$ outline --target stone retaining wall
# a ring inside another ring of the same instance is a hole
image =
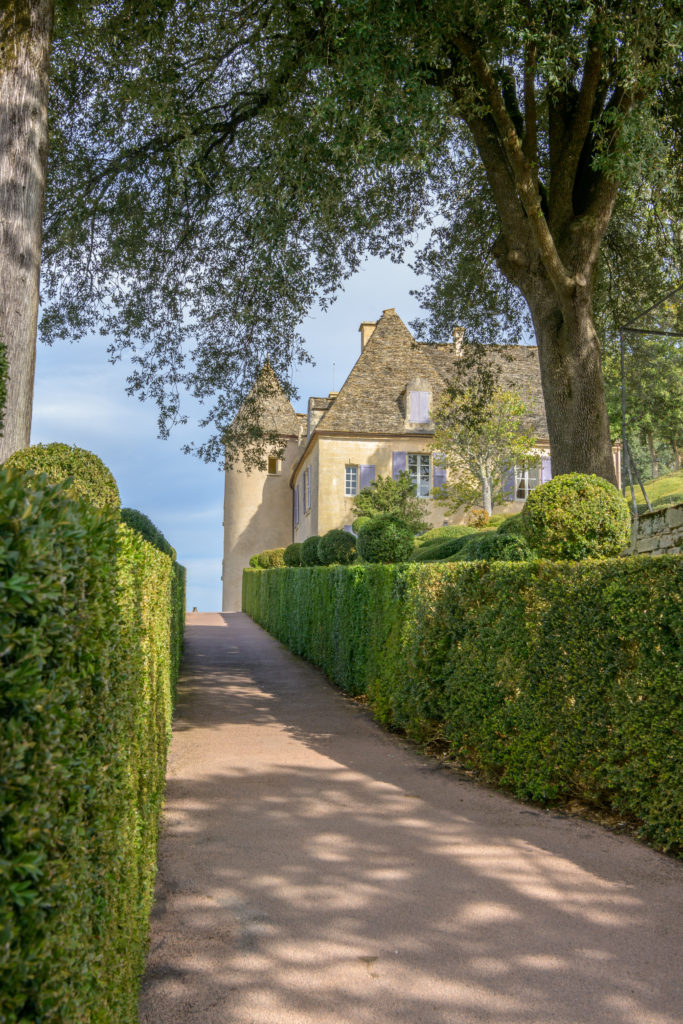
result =
[[[625,554],[649,554],[655,556],[661,554],[683,554],[683,503],[643,513],[633,522],[630,547]]]

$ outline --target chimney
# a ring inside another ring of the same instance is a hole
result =
[[[452,338],[453,336],[454,353],[456,357],[460,357],[463,353],[464,339],[464,328],[460,326],[456,326],[453,331]]]
[[[361,339],[361,351],[363,351],[373,331],[376,326],[376,322],[362,321],[359,328]]]

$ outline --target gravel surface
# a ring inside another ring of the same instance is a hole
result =
[[[149,957],[140,1006],[141,1024],[480,1024],[683,1024],[682,864],[595,825],[531,808],[443,769],[373,723],[365,710],[335,690],[319,672],[287,651],[241,613],[188,615],[186,654],[169,763],[166,807]]]

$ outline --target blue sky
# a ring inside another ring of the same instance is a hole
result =
[[[118,483],[123,505],[136,508],[148,515],[178,551],[178,557],[188,570],[188,607],[206,611],[220,610],[221,588],[223,474],[217,469],[181,452],[182,444],[202,436],[195,422],[174,431],[167,442],[157,439],[156,406],[125,395],[126,363],[109,364],[104,339],[94,337],[75,344],[59,343],[51,348],[39,344],[31,443],[63,442],[94,451],[112,471]],[[422,283],[406,264],[395,265],[388,261],[371,260],[354,276],[328,312],[311,316],[301,328],[316,365],[299,367],[292,378],[301,395],[295,410],[305,412],[308,395],[323,395],[341,386],[360,352],[359,323],[363,320],[377,320],[385,308],[393,307],[407,323],[421,312],[410,290]]]

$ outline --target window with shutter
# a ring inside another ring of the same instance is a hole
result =
[[[358,492],[358,466],[354,465],[347,465],[345,468],[345,496],[355,496]]]
[[[549,482],[552,478],[552,473],[551,460],[549,456],[543,456],[541,459],[541,483]]]
[[[430,493],[430,456],[426,454],[418,454],[408,453],[408,471],[410,475],[418,497],[428,497]]]
[[[441,488],[446,486],[446,467],[438,463],[439,453],[434,452],[433,485],[436,488]]]
[[[359,467],[360,473],[360,491],[370,486],[375,478],[375,465],[362,465]]]
[[[396,451],[392,453],[392,478],[397,480],[401,472],[405,471],[406,467],[406,452],[398,452]]]

